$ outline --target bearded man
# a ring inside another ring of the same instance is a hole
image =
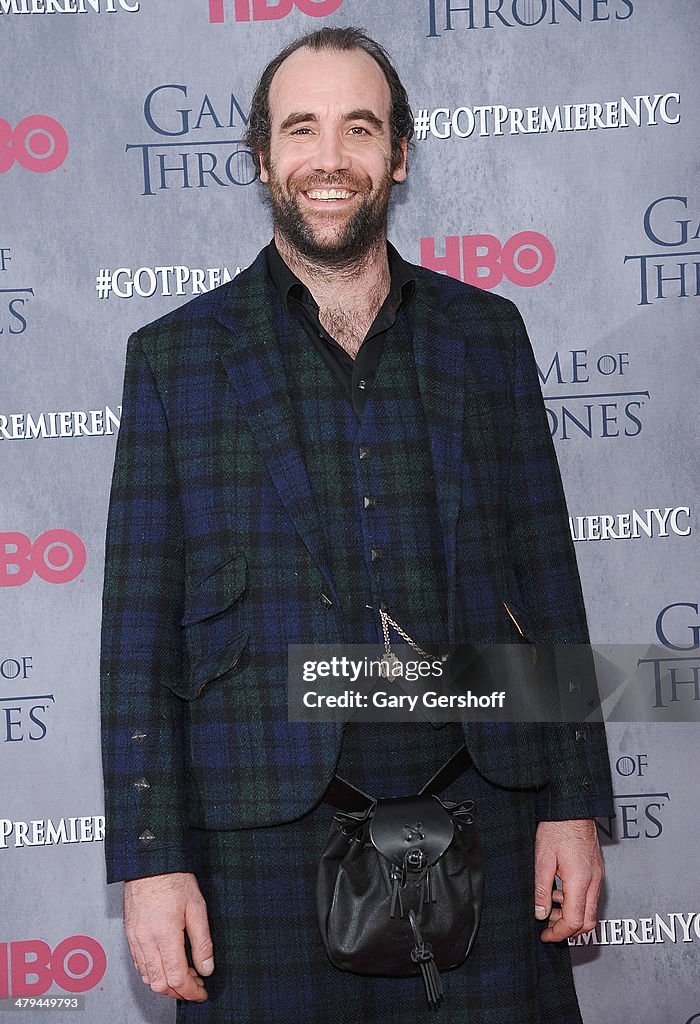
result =
[[[137,332],[130,340],[108,528],[103,637],[104,753],[109,881],[124,880],[126,932],[135,966],[152,990],[178,999],[178,1021],[404,1023],[429,1017],[409,979],[358,976],[336,970],[325,958],[315,920],[314,887],[318,861],[333,812],[322,800],[335,772],[377,797],[414,793],[465,741],[473,763],[445,795],[475,800],[484,854],[484,910],[475,948],[465,964],[443,975],[446,998],[438,1019],[463,1024],[574,1024],[580,1020],[565,939],[593,927],[603,869],[592,817],[612,813],[605,739],[599,727],[558,724],[302,723],[287,720],[287,653],[290,643],[380,643],[387,613],[422,650],[439,651],[457,643],[585,643],[588,634],[563,494],[527,335],[512,302],[406,263],[386,240],[391,190],[405,180],[413,120],[404,89],[384,49],[356,28],[325,28],[292,43],[266,67],[253,99],[247,141],[269,194],[275,238],[238,278]],[[555,874],[564,882],[559,902],[551,903]]]

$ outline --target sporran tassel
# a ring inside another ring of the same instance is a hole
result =
[[[444,995],[439,972],[435,965],[434,960],[420,963],[421,973],[423,979],[428,1005],[430,1009],[437,1009],[442,1001]]]
[[[435,962],[431,944],[424,942],[413,911],[409,909],[409,920],[416,944],[411,952],[411,960],[419,965],[424,985],[427,1002],[430,1009],[437,1009],[442,1001],[444,994],[440,976]]]
[[[398,904],[400,918],[404,918],[404,910],[401,892],[402,876],[396,869],[392,873],[392,890],[390,908],[390,916],[392,919],[395,917],[397,904]]]

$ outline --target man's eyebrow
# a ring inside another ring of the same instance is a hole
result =
[[[344,120],[362,120],[372,125],[376,129],[381,131],[384,127],[384,123],[371,109],[361,108],[352,111],[345,116]]]
[[[300,111],[290,113],[280,125],[280,131],[284,131],[300,123],[315,122],[318,120],[315,114],[308,112]]]
[[[384,127],[384,122],[371,110],[367,108],[358,108],[344,115],[343,121],[363,120],[380,132]],[[302,111],[297,111],[289,114],[282,122],[279,129],[282,132],[286,131],[298,124],[303,123],[315,123],[319,120],[316,115],[310,112]]]

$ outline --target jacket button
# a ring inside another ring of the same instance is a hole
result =
[[[585,730],[576,730],[575,737],[576,741],[586,741],[586,734]]]
[[[369,496],[364,496],[363,501],[363,507],[366,509],[376,507],[377,503],[377,499],[373,497]]]
[[[378,549],[372,548],[371,551],[371,562],[375,562],[381,559],[384,553],[382,549]]]
[[[333,603],[332,599],[325,594],[326,593],[321,593],[319,597],[320,603],[325,607],[332,607]]]
[[[147,734],[141,729],[137,729],[131,736],[131,741],[138,744],[142,743],[145,739]]]
[[[150,788],[150,784],[145,777],[141,777],[134,782],[134,787],[139,791],[144,791]]]
[[[360,445],[358,453],[361,460],[368,459],[371,454],[371,446],[367,445]]]
[[[148,845],[157,838],[151,830],[147,828],[138,837],[140,842],[144,845]]]
[[[589,792],[592,788],[592,782],[589,777],[585,777],[581,782],[582,788]]]

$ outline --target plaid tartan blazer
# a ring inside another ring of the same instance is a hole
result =
[[[274,824],[301,816],[319,801],[335,770],[343,725],[288,722],[286,681],[288,644],[343,642],[344,631],[313,494],[301,453],[274,325],[275,295],[263,253],[233,281],[188,303],[133,335],[128,346],[123,403],[107,527],[101,668],[107,865],[109,881],[191,869],[190,828],[229,829]],[[527,638],[537,642],[586,642],[586,621],[565,502],[533,357],[522,320],[511,301],[416,267],[417,291],[409,310],[418,379],[429,431],[449,583],[448,624],[451,639],[508,643],[518,638],[503,602],[507,602]],[[611,813],[609,772],[604,733],[601,726],[464,723],[465,738],[476,766],[490,780],[507,787],[541,786],[541,818],[578,818]]]

